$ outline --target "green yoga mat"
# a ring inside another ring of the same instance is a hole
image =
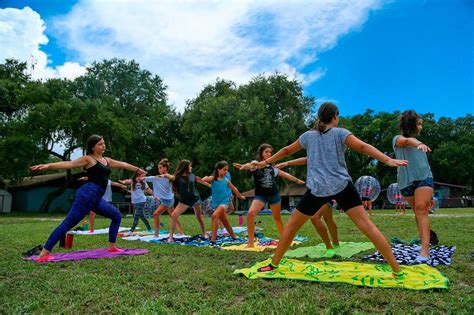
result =
[[[283,259],[280,263],[279,268],[271,272],[258,272],[257,269],[270,264],[270,259],[257,263],[249,268],[245,268],[234,271],[235,274],[242,274],[250,279],[265,278],[278,278],[322,282],[337,282],[369,287],[396,288],[401,288],[415,290],[438,289],[447,289],[449,281],[444,275],[434,268],[427,265],[401,266],[402,271],[406,273],[405,279],[397,279],[393,277],[391,269],[388,265],[376,264],[378,265],[352,262],[332,262],[328,261],[314,262],[307,262],[290,259]]]
[[[370,242],[341,242],[339,247],[335,249],[335,257],[347,258],[351,257],[356,254],[364,251],[374,249],[374,245]],[[304,257],[315,258],[323,258],[323,256],[326,252],[326,246],[322,243],[316,246],[302,247],[292,250],[286,251],[285,257],[292,258],[300,258]]]

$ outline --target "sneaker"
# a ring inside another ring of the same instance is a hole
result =
[[[111,253],[120,253],[125,251],[126,250],[119,248],[115,247],[113,248],[108,248],[108,250],[107,251]]]
[[[51,255],[49,254],[42,257],[38,257],[35,261],[38,263],[47,262],[54,260],[54,257]]]
[[[262,267],[257,269],[258,272],[271,272],[277,269],[278,268],[274,266],[274,265],[270,263],[269,265]]]
[[[153,234],[154,234],[155,230],[154,232],[154,229],[150,229],[149,228],[148,233]]]
[[[327,249],[324,255],[322,256],[325,258],[330,258],[334,257],[336,253],[335,250],[336,249]]]
[[[393,277],[397,280],[405,280],[406,278],[406,273],[405,273],[402,271],[398,272],[394,272],[392,273]]]
[[[132,231],[130,231],[124,234],[126,236],[124,237],[134,236],[134,232]]]

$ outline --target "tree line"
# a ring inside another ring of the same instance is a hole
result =
[[[173,171],[179,160],[185,158],[192,161],[194,173],[201,176],[211,174],[216,161],[244,162],[254,159],[258,146],[262,143],[269,143],[277,150],[297,139],[299,135],[313,126],[317,109],[316,97],[304,95],[301,83],[278,73],[266,76],[260,74],[241,86],[231,81],[219,79],[205,86],[195,98],[187,101],[184,112],[180,113],[168,102],[166,84],[159,76],[141,68],[137,62],[120,59],[105,60],[91,64],[84,75],[72,80],[61,79],[33,80],[29,74],[27,64],[10,58],[0,65],[0,178],[16,182],[32,174],[29,170],[30,165],[57,160],[70,160],[72,151],[83,147],[88,136],[92,134],[104,135],[107,146],[106,155],[141,166],[155,174],[158,161],[166,156],[171,162]],[[435,120],[433,113],[423,113],[424,127],[420,139],[434,150],[428,157],[436,181],[472,187],[474,170],[474,120],[471,114],[454,119],[445,117]],[[398,110],[391,113],[367,110],[363,113],[352,116],[341,116],[340,126],[349,129],[358,137],[393,156],[392,139],[398,132]],[[346,156],[349,171],[355,181],[361,175],[373,175],[385,187],[396,181],[396,171],[348,149]],[[254,188],[250,174],[234,171],[231,177],[241,191]],[[50,202],[67,187],[62,187],[45,199],[42,208],[47,209]],[[288,171],[301,178],[305,179],[305,167],[292,167]],[[131,175],[114,170],[112,178],[116,179]],[[72,180],[69,172],[66,180]]]

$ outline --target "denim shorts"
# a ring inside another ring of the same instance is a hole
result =
[[[410,197],[414,196],[415,191],[417,188],[424,187],[429,187],[433,188],[434,186],[433,182],[433,178],[428,177],[427,179],[414,181],[408,186],[402,189],[401,190],[402,195],[405,197]]]
[[[256,195],[255,195],[254,199],[262,202],[265,204],[268,202],[269,205],[276,204],[280,202],[281,200],[280,194],[278,191],[276,194],[268,196]]]
[[[161,204],[168,207],[173,207],[174,203],[174,199],[165,199],[161,198],[160,200],[160,204]]]

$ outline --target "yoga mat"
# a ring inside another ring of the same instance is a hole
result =
[[[123,237],[122,240],[133,241],[141,241],[148,242],[166,240],[169,238],[169,233],[164,233],[166,234],[159,234],[159,236],[149,235],[142,236],[140,235],[131,236],[127,237]],[[173,239],[180,239],[189,238],[191,237],[187,235],[183,235],[175,234]]]
[[[118,236],[125,238],[130,237],[134,237],[147,236],[154,235],[154,231],[152,232],[146,231],[137,231],[133,232],[133,235],[128,235],[128,233],[119,233]],[[168,230],[160,229],[159,232],[159,234],[166,234],[170,232]]]
[[[97,229],[92,233],[89,232],[89,230],[85,231],[69,231],[68,233],[72,234],[81,235],[95,235],[108,234],[109,232],[109,228],[105,228],[101,229]],[[118,232],[128,231],[131,228],[121,227],[120,227]]]
[[[272,260],[268,259],[258,263],[249,268],[245,268],[234,271],[235,274],[242,274],[250,279],[265,278],[276,278],[322,282],[335,282],[346,283],[360,286],[390,288],[401,288],[415,290],[438,289],[447,289],[449,280],[436,269],[426,265],[410,266],[403,266],[402,271],[406,273],[406,279],[397,279],[392,276],[391,268],[387,265],[378,265],[350,262],[332,262],[328,261],[316,262],[307,262],[290,259],[283,259],[280,264],[279,268],[271,272],[258,272],[257,269],[269,264]]]
[[[180,245],[187,246],[207,247],[211,247],[210,240],[205,238],[201,235],[196,235],[192,237],[175,238],[173,243],[168,243],[167,238],[162,240],[155,240],[157,239],[150,240],[150,242],[160,244]],[[226,245],[240,244],[248,242],[245,238],[240,238],[232,239],[231,237],[218,235],[214,246],[218,247]]]
[[[416,258],[420,253],[421,246],[417,245],[392,244],[392,250],[396,259],[399,264],[404,265],[416,265],[421,263],[416,261]],[[456,249],[456,246],[450,246],[441,245],[437,246],[430,246],[430,257],[431,259],[424,263],[431,266],[446,265],[451,265],[452,261],[452,256]],[[374,262],[384,263],[385,261],[382,255],[378,251],[374,254],[365,257],[362,259]]]
[[[50,254],[55,258],[51,261],[46,262],[53,262],[72,261],[88,259],[114,258],[118,256],[122,256],[141,255],[149,253],[149,251],[145,249],[134,249],[124,248],[122,252],[117,252],[111,253],[105,248],[99,248],[101,249],[88,250],[84,250],[67,253],[54,253]],[[38,256],[36,255],[24,259],[31,260],[35,261]]]
[[[341,242],[339,247],[335,248],[335,257],[349,258],[358,253],[368,250],[373,249],[374,245],[370,242]],[[316,258],[322,258],[326,252],[326,246],[322,243],[315,246],[304,247],[300,247],[296,249],[287,251],[284,257],[293,258],[299,258],[303,257]]]
[[[275,249],[278,245],[278,241],[274,240],[270,241],[272,242],[265,242],[261,243],[260,241],[253,242],[255,247],[251,248],[247,248],[247,241],[243,244],[237,245],[227,246],[220,248],[223,250],[245,251],[256,252],[262,252],[268,249]],[[296,245],[301,243],[293,241],[291,245]]]

